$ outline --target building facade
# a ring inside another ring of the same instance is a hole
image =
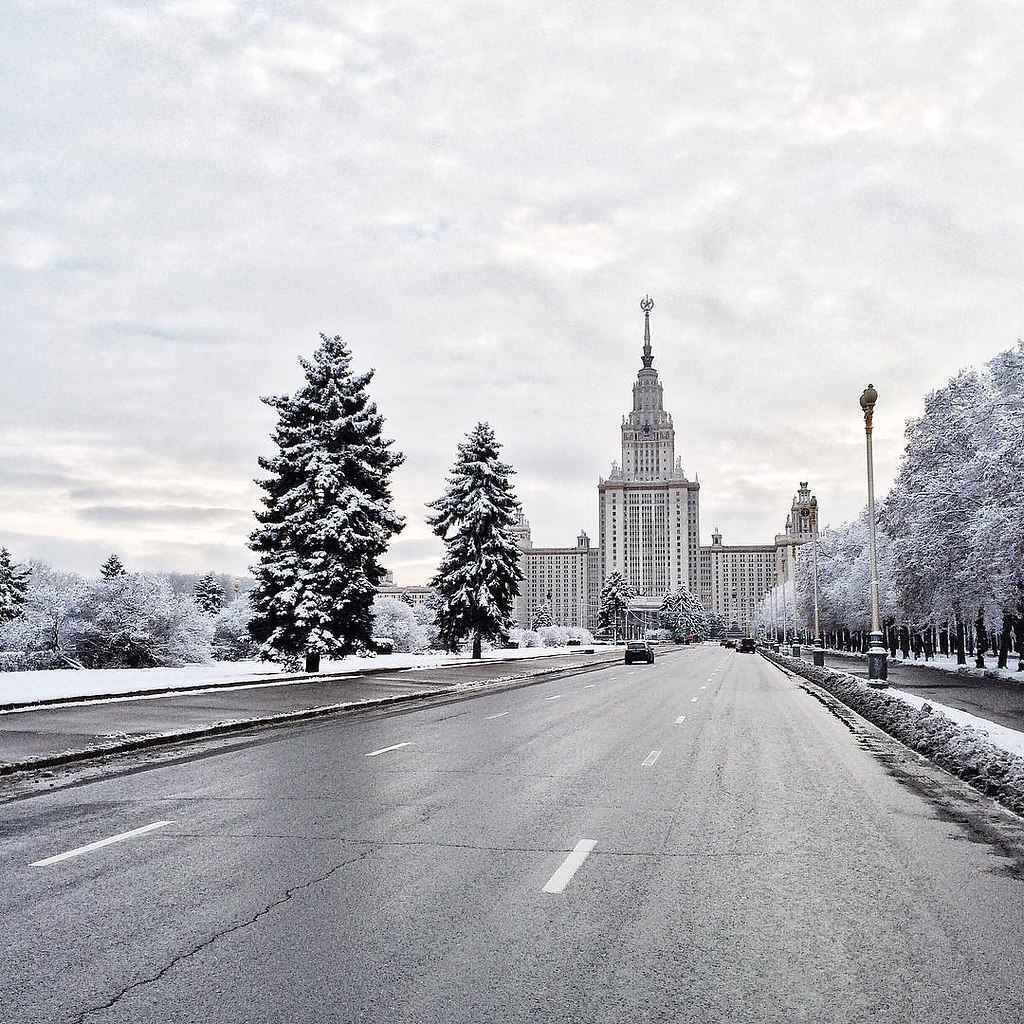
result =
[[[609,476],[598,480],[598,529],[596,546],[582,529],[573,547],[534,548],[529,521],[521,514],[514,528],[520,550],[523,579],[512,617],[520,627],[529,628],[539,605],[549,604],[556,625],[598,628],[600,591],[610,572],[621,571],[635,595],[627,617],[628,632],[635,634],[658,624],[658,612],[665,594],[683,587],[698,596],[707,611],[720,617],[728,630],[754,632],[758,605],[775,586],[794,577],[797,547],[811,540],[817,528],[817,502],[805,482],[801,482],[782,532],[767,544],[726,545],[716,527],[710,545],[700,545],[700,483],[684,474],[671,414],[664,408],[664,389],[654,365],[650,320],[653,301],[648,296],[640,303],[645,317],[641,366],[632,385],[632,408],[621,420],[619,459],[613,462]],[[379,592],[404,593],[417,602],[428,594],[427,588],[397,588],[391,579]]]

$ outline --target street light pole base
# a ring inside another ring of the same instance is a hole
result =
[[[883,638],[881,632],[872,632],[869,637],[870,645],[867,653],[868,659],[868,674],[869,686],[880,688],[887,688],[887,667],[888,653],[882,645]]]

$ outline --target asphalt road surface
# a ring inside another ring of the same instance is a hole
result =
[[[984,843],[898,779],[818,702],[762,658],[706,645],[631,666],[425,706],[376,711],[186,746],[113,766],[60,772],[42,783],[2,785],[3,957],[0,997],[4,1022],[475,1022],[922,1022],[1018,1022],[1023,1019],[1024,885],[1020,862]]]

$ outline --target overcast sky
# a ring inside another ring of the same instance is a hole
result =
[[[386,559],[401,584],[425,583],[440,549],[422,522],[466,430],[486,418],[503,441],[537,545],[571,545],[581,526],[596,535],[597,479],[610,471],[640,358],[643,293],[653,295],[652,342],[685,471],[701,480],[701,540],[718,525],[728,543],[768,543],[781,527],[799,480],[810,480],[827,523],[853,518],[866,499],[861,389],[876,384],[877,490],[888,490],[901,452],[904,423],[960,366],[981,364],[1021,336],[1024,244],[1024,11],[1020,2],[870,2],[473,3],[425,2],[254,3],[196,0],[163,3],[15,1],[6,5],[0,52],[0,300],[0,545],[90,574],[115,550],[131,569],[246,571],[259,453],[268,454],[273,414],[257,397],[295,389],[320,331],[345,337],[359,368],[376,368],[372,392],[406,461],[393,486],[408,525]]]

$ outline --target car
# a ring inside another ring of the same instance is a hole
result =
[[[742,638],[739,642],[737,649],[741,653],[756,653],[756,644],[754,638]]]
[[[635,661],[641,661],[650,664],[654,662],[655,656],[652,646],[646,641],[631,641],[627,643],[625,653],[625,663],[630,664]]]

